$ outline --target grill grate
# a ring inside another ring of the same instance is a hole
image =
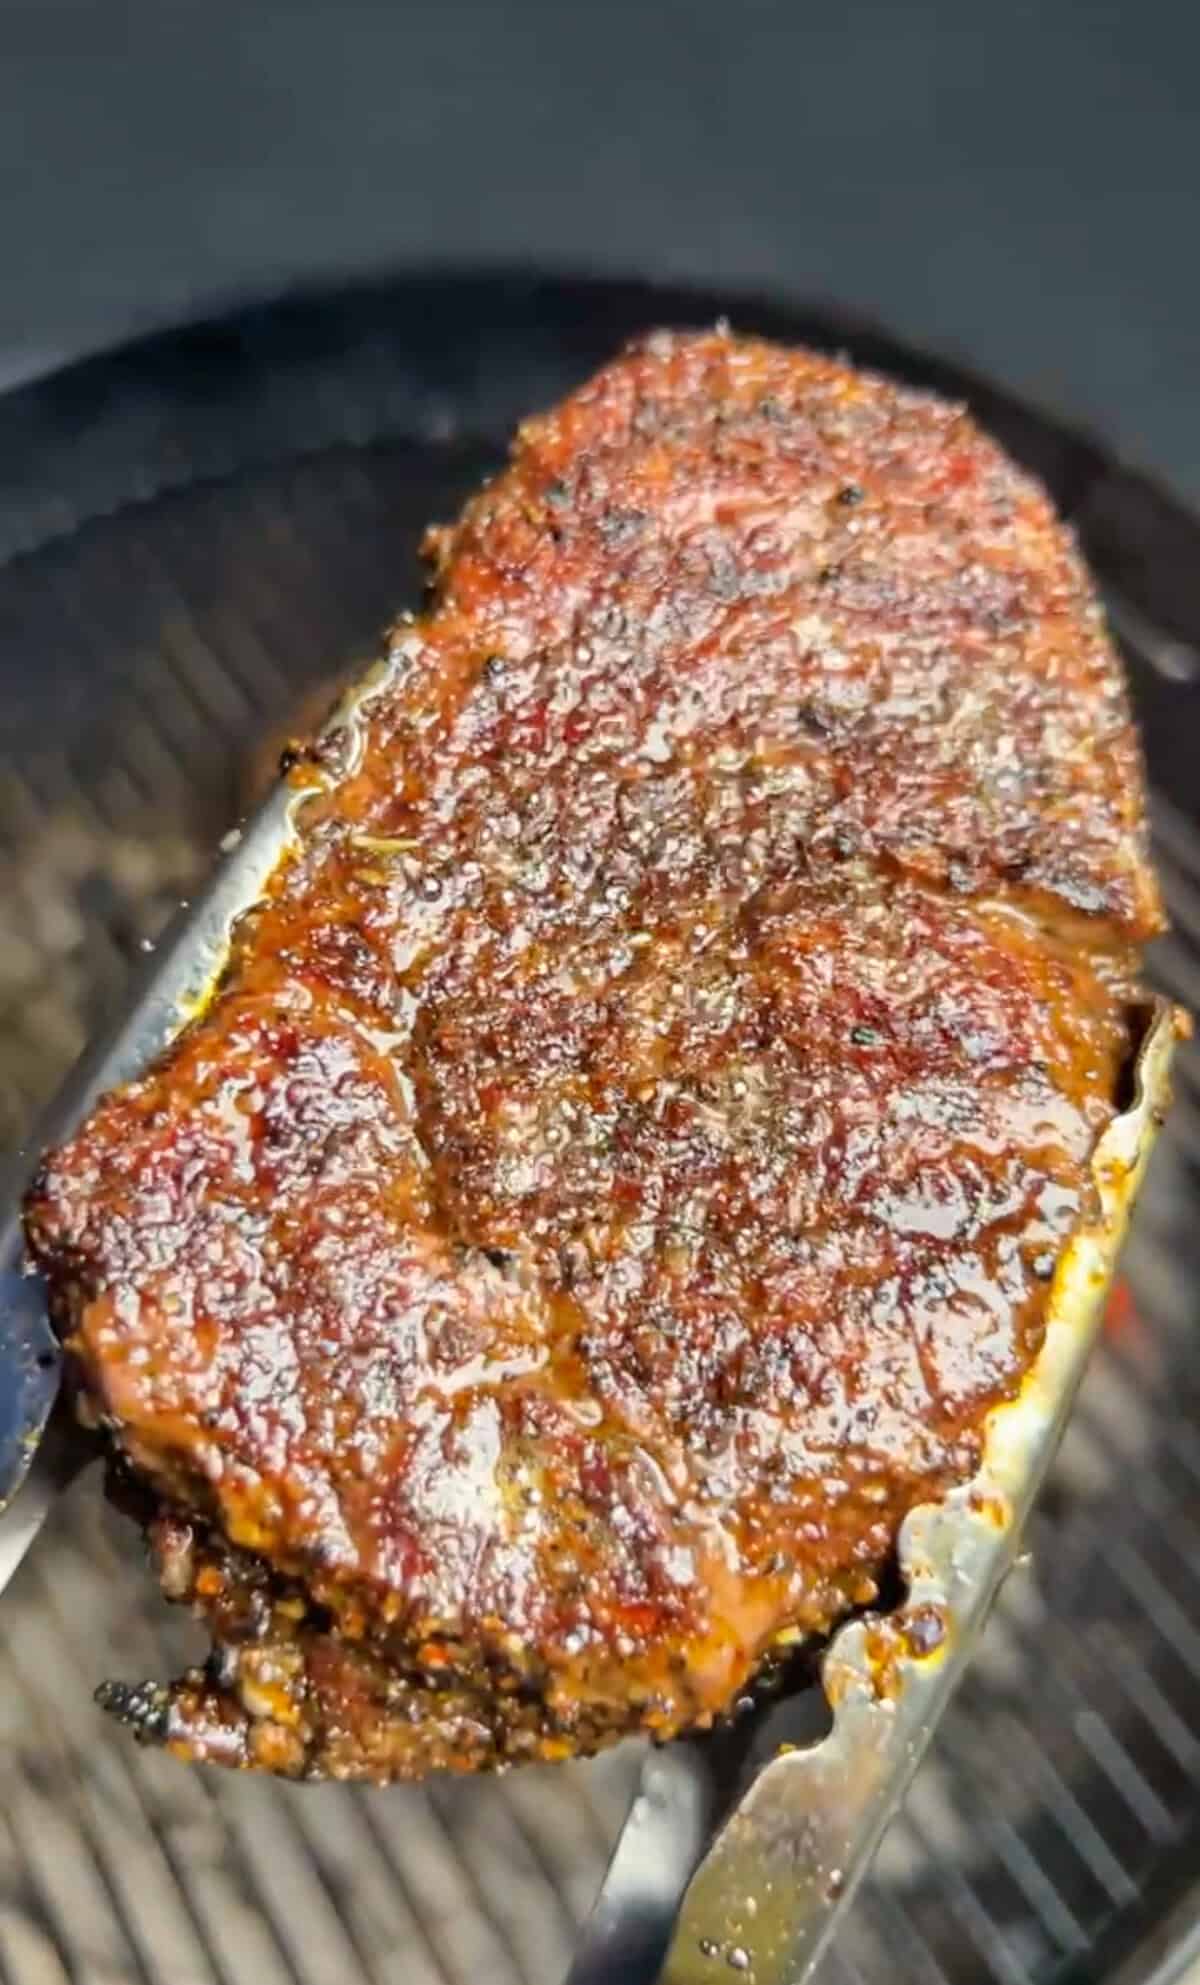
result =
[[[328,1785],[304,1790],[180,1767],[115,1733],[89,1699],[102,1676],[165,1673],[181,1665],[191,1629],[155,1600],[132,1538],[85,1479],[66,1499],[0,1606],[0,1977],[22,1985],[339,1985],[356,1978],[378,1985],[547,1985],[560,1977],[624,1816],[641,1758],[636,1743],[592,1764],[379,1793]],[[118,999],[132,962],[206,866],[255,775],[246,741],[276,732],[311,690],[367,652],[389,610],[416,590],[415,543],[429,518],[448,515],[496,458],[493,444],[457,434],[443,407],[436,438],[332,446],[116,512],[0,567],[0,1128],[17,1139],[83,1042]],[[1009,1580],[976,1662],[824,1966],[823,1985],[888,1977],[896,1985],[1044,1985],[1075,1966],[1095,1966],[1200,1815],[1200,1371],[1187,1346],[1199,1305],[1200,1056],[1183,1054],[1179,1107],[1158,1152],[1126,1263],[1131,1300],[1116,1309],[1032,1528],[1032,1564]],[[1165,988],[1200,1008],[1200,840],[1165,799],[1155,813],[1160,862],[1177,925],[1155,967]]]

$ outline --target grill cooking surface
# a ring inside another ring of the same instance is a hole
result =
[[[299,364],[293,340],[274,375],[266,330],[175,350],[169,375],[122,359],[105,393],[43,388],[17,410],[59,475],[72,460],[61,439],[76,424],[77,488],[0,491],[0,681],[0,1123],[18,1138],[237,815],[260,768],[254,749],[318,686],[369,653],[379,626],[417,587],[416,540],[493,466],[514,414],[552,399],[641,321],[683,314],[655,299],[519,300],[506,291],[490,334],[475,295],[459,345],[407,330],[412,299],[377,299],[379,336],[337,336],[356,317],[331,311]],[[103,1676],[169,1672],[193,1648],[188,1627],[155,1598],[127,1526],[103,1510],[93,1477],[76,1487],[0,1604],[0,1975],[19,1980],[303,1981],[557,1980],[619,1829],[640,1762],[636,1744],[586,1766],[384,1792],[243,1782],[136,1751],[89,1701]],[[1033,1562],[1009,1581],[980,1655],[822,1973],[826,1980],[1041,1981],[1084,1959],[1088,1975],[1141,1919],[1146,1885],[1168,1886],[1200,1807],[1200,1379],[1186,1342],[1200,1308],[1194,1170],[1200,1163],[1200,1060],[1181,1056],[1179,1105],[1158,1153],[1127,1258],[1127,1283],[1031,1532]],[[1157,855],[1176,929],[1156,955],[1163,989],[1200,1006],[1200,843],[1178,804],[1156,795]],[[1189,650],[1122,605],[1159,780],[1172,776],[1171,734],[1200,715]],[[515,337],[525,307],[537,335]]]

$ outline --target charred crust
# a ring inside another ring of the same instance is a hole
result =
[[[132,1684],[109,1680],[100,1684],[94,1693],[94,1700],[100,1708],[133,1733],[144,1744],[163,1745],[167,1740],[170,1716],[170,1692],[164,1685],[148,1682]]]

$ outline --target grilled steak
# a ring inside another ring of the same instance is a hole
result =
[[[427,615],[397,627],[357,756],[327,774],[210,1002],[155,1068],[106,1099],[36,1180],[26,1220],[81,1391],[141,1496],[166,1590],[208,1618],[213,1658],[170,1688],[110,1686],[109,1705],[182,1755],[310,1775],[398,1777],[590,1750],[636,1727],[665,1735],[712,1720],[780,1649],[873,1597],[905,1511],[974,1471],[987,1409],[1015,1391],[1040,1342],[1055,1259],[1089,1201],[1089,1158],[1120,1094],[1141,943],[1160,923],[1142,842],[1140,770],[1117,663],[1079,557],[1041,492],[959,410],[814,355],[717,335],[649,337],[518,438],[510,468],[430,543],[437,581]]]

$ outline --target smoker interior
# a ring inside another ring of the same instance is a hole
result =
[[[206,868],[297,707],[369,652],[379,626],[420,588],[416,543],[497,461],[512,420],[563,391],[640,322],[712,318],[712,301],[596,286],[450,282],[284,306],[98,362],[0,404],[0,1126],[16,1143],[83,1043],[116,1004],[135,961]],[[1118,1298],[1030,1537],[1031,1557],[1007,1582],[981,1652],[823,1965],[822,1980],[922,1985],[1142,1978],[1184,1949],[1200,1907],[1190,1888],[1200,1846],[1200,1367],[1192,1334],[1200,1316],[1200,1057],[1184,1051],[1178,1106],[1155,1158]],[[155,1598],[134,1534],[103,1507],[94,1475],[76,1484],[0,1604],[0,1977],[25,1985],[147,1980],[147,1985],[552,1984],[561,1977],[637,1781],[638,1743],[591,1763],[384,1791],[241,1780],[137,1750],[90,1702],[102,1678],[166,1674],[192,1651],[192,1629]],[[1188,784],[1200,711],[1200,560],[1190,521],[1073,439],[967,382],[985,418],[1050,480],[1108,582],[1150,748],[1157,853],[1176,928],[1153,960],[1162,987],[1200,1008],[1200,792]],[[734,304],[737,325],[811,336],[949,385],[948,375],[855,329]]]

